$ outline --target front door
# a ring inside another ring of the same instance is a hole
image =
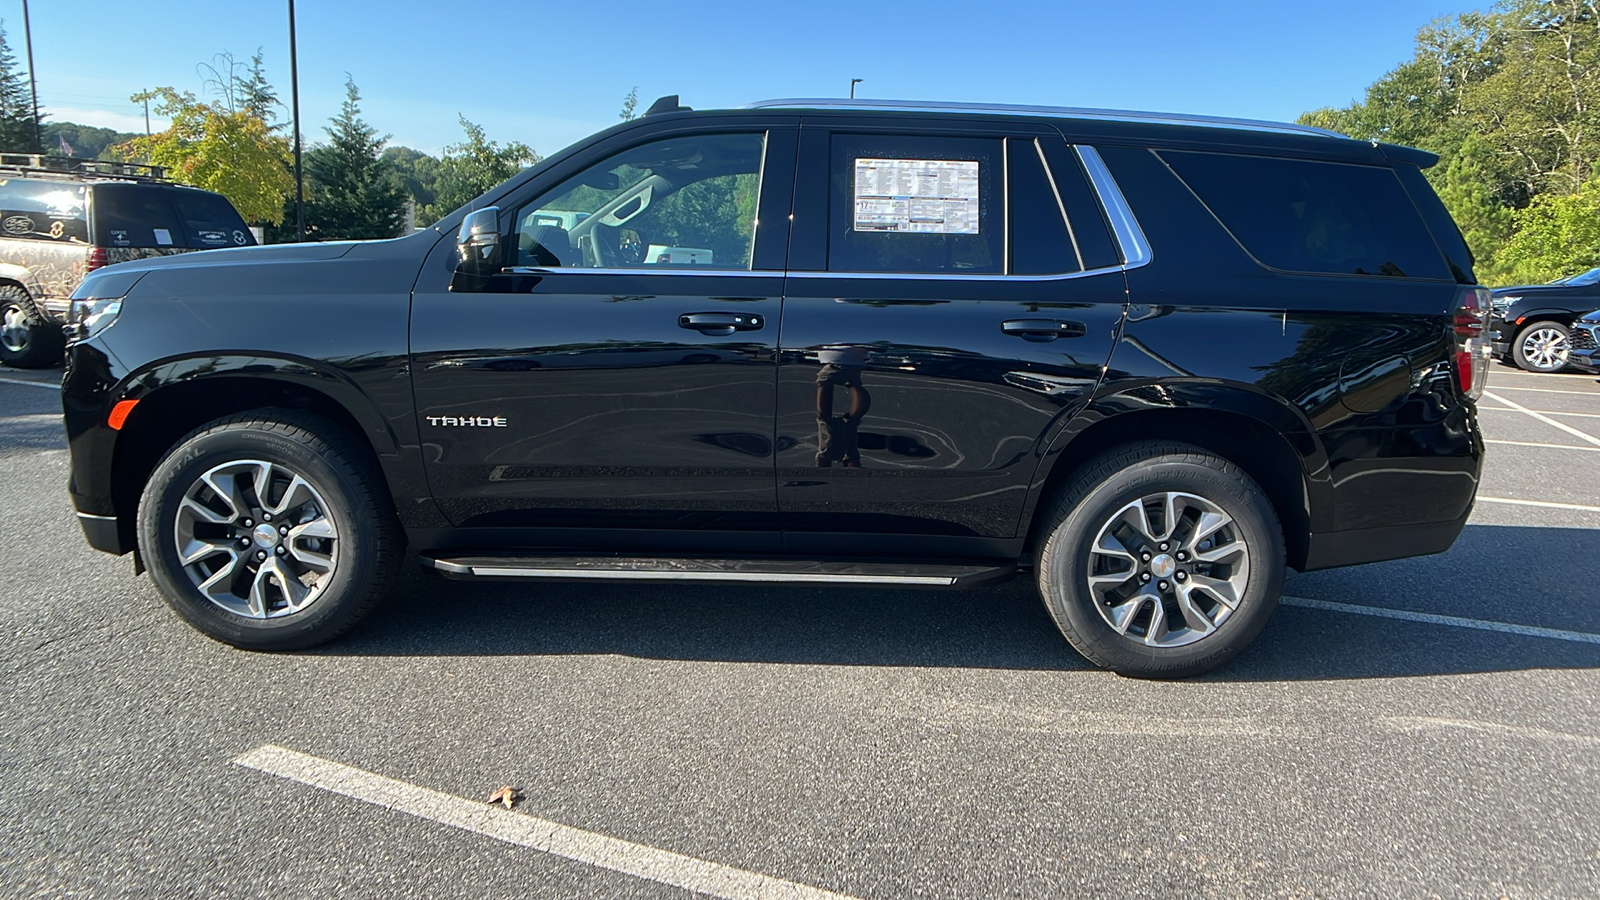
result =
[[[430,487],[444,514],[457,526],[551,529],[542,543],[583,544],[583,534],[644,546],[659,532],[697,532],[715,547],[718,533],[745,532],[754,546],[777,546],[773,470],[774,372],[793,161],[793,128],[703,128],[690,134],[655,129],[631,138],[625,133],[579,162],[534,180],[525,196],[501,203],[501,239],[508,272],[465,289],[418,283],[412,318],[413,383]],[[430,259],[423,282],[438,274],[440,259]],[[454,241],[445,240],[433,254],[454,254]]]
[[[778,495],[787,548],[893,551],[897,545],[926,552],[942,535],[953,552],[1014,553],[1023,504],[1052,431],[1082,408],[1104,372],[1127,298],[1122,263],[1077,156],[1057,133],[999,125],[960,131],[903,120],[875,127],[804,119],[795,229],[785,300],[778,383]]]

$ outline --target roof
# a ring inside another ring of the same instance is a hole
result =
[[[745,105],[744,109],[797,109],[831,111],[842,110],[956,113],[961,114],[1026,116],[1234,129],[1272,133],[1305,135],[1350,140],[1347,136],[1332,130],[1297,124],[1248,119],[1139,111],[1026,105],[961,103],[930,101],[852,100],[813,98],[790,98],[759,101]]]

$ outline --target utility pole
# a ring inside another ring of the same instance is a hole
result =
[[[849,98],[853,100],[855,97],[855,85],[864,81],[864,79],[858,78],[852,78],[850,82],[850,87]]]
[[[297,54],[295,16],[295,0],[288,0],[291,78],[292,116],[294,132],[294,152],[296,197],[297,241],[305,242],[304,187],[302,159],[302,146],[298,97]]]
[[[43,153],[42,128],[40,121],[32,46],[28,4],[27,0],[22,0],[22,7],[24,15],[25,40],[27,52],[30,88],[32,98],[33,116],[35,128],[36,146],[36,152]]]

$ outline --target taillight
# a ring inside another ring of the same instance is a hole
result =
[[[86,267],[87,271],[93,271],[97,269],[102,268],[109,264],[107,252],[105,248],[99,247],[95,247],[90,250]]]
[[[1474,401],[1481,396],[1486,386],[1491,347],[1484,337],[1485,318],[1490,310],[1490,295],[1487,289],[1479,287],[1464,290],[1453,319],[1456,344],[1455,367],[1459,385],[1463,394]]]

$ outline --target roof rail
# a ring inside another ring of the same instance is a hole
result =
[[[1346,135],[1327,129],[1296,124],[1247,119],[1137,111],[1026,105],[986,104],[928,101],[850,100],[813,98],[792,98],[759,101],[740,108],[753,109],[789,108],[794,109],[895,111],[912,112],[947,112],[979,114],[1025,115],[1158,124],[1227,128],[1348,139]]]
[[[86,178],[137,181],[166,181],[166,169],[162,166],[99,160],[89,160],[40,154],[0,153],[0,172],[13,177],[26,176],[40,176],[81,179]]]

